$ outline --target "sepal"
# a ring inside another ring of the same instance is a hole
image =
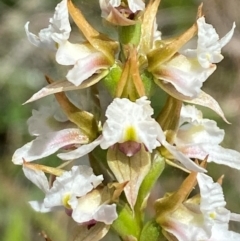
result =
[[[87,22],[82,13],[79,9],[75,7],[71,0],[68,0],[68,8],[69,12],[75,23],[82,32],[86,38],[94,48],[105,55],[110,64],[114,64],[115,60],[114,61],[114,56],[118,48],[118,43],[110,39],[106,36],[100,33],[96,30]]]
[[[127,182],[127,183],[124,189],[125,194],[128,202],[132,209],[134,209],[138,194],[138,192],[143,180],[149,171],[151,166],[151,158],[150,153],[145,150],[143,144],[141,144],[141,150],[134,155],[130,157],[127,156],[119,150],[118,145],[114,145],[113,147],[109,148],[107,155],[107,161],[110,169],[113,173],[119,183]]]

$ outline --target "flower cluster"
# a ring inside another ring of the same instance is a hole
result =
[[[216,184],[207,173],[207,162],[222,164],[240,170],[240,152],[224,148],[220,145],[224,137],[224,131],[218,127],[215,121],[203,118],[202,114],[194,105],[200,105],[210,108],[227,121],[217,101],[201,90],[203,83],[216,70],[217,64],[224,58],[220,51],[231,39],[234,33],[235,23],[227,34],[221,40],[212,25],[206,23],[200,6],[197,15],[197,21],[185,32],[173,39],[162,39],[162,34],[157,29],[156,16],[160,0],[150,1],[147,5],[141,0],[99,0],[103,18],[118,29],[118,39],[112,39],[98,31],[88,23],[83,14],[70,0],[62,0],[56,7],[48,27],[43,29],[36,35],[29,31],[30,23],[26,22],[25,29],[29,42],[47,51],[51,50],[58,64],[70,66],[65,80],[55,81],[47,76],[48,85],[33,95],[26,103],[54,94],[55,98],[49,105],[33,111],[28,121],[29,131],[36,138],[15,151],[12,160],[14,164],[22,165],[25,176],[45,193],[44,201],[30,201],[32,208],[39,212],[48,212],[63,209],[79,226],[78,240],[85,240],[86,236],[94,241],[98,241],[106,235],[110,226],[123,240],[148,241],[149,235],[154,238],[150,241],[159,240],[161,231],[167,240],[191,241],[214,240],[240,240],[240,235],[228,229],[229,220],[240,221],[240,215],[232,213],[225,208],[225,202],[221,185],[222,178]],[[144,213],[151,190],[164,169],[165,163],[181,169],[189,174],[177,191],[156,200],[154,221],[145,223]],[[163,108],[154,115],[151,98],[158,87],[167,93],[168,97]],[[58,152],[57,157],[65,162],[57,167],[46,166],[35,162]],[[69,15],[80,30],[79,43],[70,43],[71,28]],[[197,49],[183,49],[184,45],[197,34]],[[76,165],[76,160],[83,157],[87,158],[90,166]],[[189,194],[197,184],[201,192],[190,199]],[[49,181],[45,173],[50,174]]]

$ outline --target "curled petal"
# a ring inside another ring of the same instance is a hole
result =
[[[198,44],[197,49],[191,50],[193,49],[189,49],[185,51],[184,52],[187,57],[196,58],[197,58],[200,65],[204,68],[208,68],[214,63],[218,63],[224,58],[222,54],[221,53],[221,48],[223,47],[229,42],[233,35],[236,26],[234,22],[232,28],[222,39],[219,39],[219,35],[216,32],[216,31],[211,24],[207,24],[204,17],[200,17],[197,21],[198,29]]]
[[[51,24],[46,28],[42,29],[37,36],[32,33],[28,30],[29,26],[29,22],[28,21],[25,25],[25,30],[28,38],[31,43],[36,46],[50,49],[55,50],[57,49],[56,44],[57,43],[59,44],[66,41],[69,37],[71,30],[68,15],[67,2],[68,1],[64,0],[58,4],[55,9],[55,12],[53,18],[50,18],[49,23]]]
[[[128,6],[123,6],[121,5],[121,1],[104,0],[100,0],[100,7],[102,11],[102,12],[101,16],[113,24],[117,25],[124,26],[132,25],[136,23],[136,21],[129,18],[128,16],[138,11],[142,11],[145,7],[145,3],[141,0],[129,0],[128,2]]]
[[[43,29],[39,32],[39,36],[37,36],[29,31],[29,23],[31,22],[27,22],[24,27],[25,27],[25,31],[28,39],[30,43],[36,46],[37,47],[44,48],[52,50],[56,50],[57,49],[55,43],[51,37],[51,33],[49,29]]]
[[[91,54],[82,59],[80,59],[76,62],[74,66],[68,73],[66,77],[71,82],[76,86],[78,86],[82,84],[82,82],[92,76],[93,74],[102,69],[106,69],[109,67],[109,63],[106,59],[100,52],[96,52],[96,53]]]

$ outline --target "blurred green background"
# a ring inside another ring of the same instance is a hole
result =
[[[67,216],[60,212],[56,214],[38,214],[31,210],[27,201],[43,198],[38,190],[24,177],[20,166],[14,166],[11,161],[11,156],[15,150],[31,139],[28,134],[26,121],[31,115],[31,110],[48,101],[48,97],[35,103],[22,106],[25,101],[45,84],[44,74],[48,74],[56,79],[61,78],[66,74],[66,69],[54,64],[54,56],[31,45],[27,40],[24,30],[24,25],[27,21],[31,21],[30,30],[36,33],[48,24],[48,19],[52,14],[58,1],[54,0],[50,1],[2,0],[0,4],[0,42],[0,157],[0,236],[2,241],[36,241],[44,240],[38,234],[42,229],[55,241],[61,241],[68,240],[72,225],[70,220]],[[204,0],[204,11],[207,21],[216,27],[218,34],[222,36],[231,29],[233,20],[237,26],[232,40],[223,50],[225,58],[218,66],[217,70],[204,85],[203,89],[214,97],[219,103],[223,109],[227,118],[232,124],[228,126],[211,111],[204,109],[205,117],[212,118],[218,121],[219,126],[225,129],[226,135],[223,146],[240,151],[240,47],[240,20],[239,16],[240,0],[227,1],[221,0]],[[195,19],[196,9],[200,2],[196,0],[162,0],[158,16],[158,24],[163,37],[174,36],[190,26]],[[224,184],[223,185],[228,208],[235,212],[240,212],[240,172],[226,167],[209,164],[209,172],[216,180],[220,175],[225,174]],[[183,173],[172,168],[167,168],[157,185],[149,204],[152,206],[151,200],[162,195],[166,191],[174,191],[177,183],[184,177]],[[83,11],[85,15],[99,30],[104,31],[101,25],[100,11],[96,0],[80,1],[74,1]],[[232,223],[230,228],[240,232],[240,224]],[[154,211],[150,207],[149,214]],[[106,30],[111,34],[112,29]],[[107,240],[114,240],[110,236]],[[172,176],[169,181],[169,172]]]

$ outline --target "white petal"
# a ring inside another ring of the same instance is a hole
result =
[[[116,209],[116,204],[113,204],[109,205],[101,205],[97,211],[93,216],[94,220],[101,222],[104,222],[106,224],[112,224],[115,219],[117,219],[118,215]]]
[[[94,219],[94,214],[98,211],[99,207],[101,204],[101,200],[102,198],[100,193],[95,190],[94,191],[85,196],[82,197],[78,199],[78,204],[73,210],[72,217],[75,221],[79,223],[83,223],[88,222]]]
[[[232,213],[230,215],[230,219],[231,221],[235,221],[240,222],[240,214]]]
[[[60,130],[64,128],[70,128],[71,126],[76,127],[72,124],[68,123],[62,123],[60,122],[65,122],[68,120],[66,116],[63,112],[59,105],[56,101],[54,101],[48,106],[40,106],[39,110],[34,110],[32,111],[32,115],[27,121],[28,126],[28,130],[31,135],[37,136],[56,131]]]
[[[144,144],[150,153],[151,151],[160,145],[158,138],[159,133],[162,132],[160,125],[150,116],[154,113],[150,103],[145,96],[133,102],[128,99],[124,98],[121,99],[119,98],[114,99],[112,103],[108,107],[106,111],[106,115],[107,119],[103,126],[103,140],[101,144],[100,143],[101,148],[106,149],[116,143],[122,143],[128,141],[133,141]]]
[[[201,197],[201,201],[200,208],[203,213],[216,210],[219,208],[224,208],[226,204],[224,197],[222,188],[220,184],[216,182],[217,183],[214,183],[212,178],[202,173],[198,173],[197,175],[197,179],[200,190]]]
[[[180,216],[177,211],[175,216],[173,212],[172,217],[169,217],[168,226],[167,224],[164,228],[165,230],[172,234],[176,237],[178,241],[202,241],[202,240],[206,241],[210,241],[209,238],[210,237],[202,227],[202,223],[199,223],[202,221],[198,220],[202,217],[200,215],[193,212],[188,212],[186,209],[186,213],[184,212],[180,213]]]
[[[81,197],[85,195],[101,183],[103,179],[103,175],[95,176],[93,172],[91,167],[81,165],[79,166],[73,166],[71,170],[64,172],[61,176],[57,177],[53,184],[52,188],[48,191],[46,196],[44,200],[44,206],[49,207],[62,206],[64,198],[67,198],[67,203],[74,209],[77,205],[77,197]]]
[[[38,137],[34,140],[33,141],[26,144],[22,147],[16,150],[13,156],[12,162],[13,160],[14,164],[22,164],[23,162],[22,158],[29,162],[30,161],[36,160],[50,155],[54,153],[59,149],[66,146],[76,144],[83,144],[88,142],[88,138],[82,134],[80,130],[78,129],[65,129],[60,131],[48,133],[46,135],[42,135]]]
[[[212,25],[206,23],[204,17],[202,17],[197,20],[198,28],[198,45],[197,50],[198,60],[202,67],[204,68],[208,68],[210,67],[212,63],[218,63],[224,58],[221,54],[221,48],[227,44],[230,40],[232,37],[234,30],[235,26],[235,22],[232,28],[228,34],[220,40],[218,35]]]
[[[179,99],[189,103],[199,105],[210,108],[211,109],[217,113],[226,123],[230,124],[225,117],[223,112],[217,101],[209,95],[202,91],[200,91],[199,96],[198,94],[197,98],[189,100],[190,99],[179,98]]]
[[[49,184],[47,179],[43,171],[39,170],[34,170],[23,166],[23,171],[26,177],[32,182],[45,193],[49,190]]]
[[[105,70],[100,73],[95,75],[91,77],[79,86],[76,87],[75,85],[66,80],[53,82],[53,83],[48,85],[45,87],[44,87],[36,93],[28,100],[23,104],[26,104],[52,94],[61,92],[66,91],[82,89],[89,87],[97,83],[98,82],[108,74],[108,70]]]
[[[145,3],[141,0],[128,0],[128,4],[131,11],[134,13],[140,10],[140,11],[144,10],[145,6]]]
[[[25,31],[28,38],[29,42],[38,47],[45,48],[52,50],[56,50],[56,46],[55,43],[51,37],[51,32],[49,28],[48,28],[41,30],[41,38],[37,36],[29,31],[29,22],[27,22],[24,27],[25,27]]]
[[[53,210],[50,208],[46,208],[43,203],[42,201],[30,201],[29,203],[31,206],[35,211],[45,213],[50,212]]]
[[[215,225],[212,229],[212,235],[210,241],[236,241],[240,240],[240,234],[232,231],[227,230],[229,229],[224,229],[219,225]]]
[[[179,92],[183,95],[193,98],[196,98],[200,92],[203,83],[215,70],[217,66],[213,65],[206,69],[202,68],[195,60],[188,59],[183,55],[178,55],[163,65],[161,67],[158,72],[154,73],[158,79],[163,80],[167,83],[171,83],[175,88]]]
[[[209,156],[208,157],[208,162],[214,162],[218,164],[222,164],[234,168],[238,170],[240,170],[240,153],[236,151],[231,149],[227,149],[222,147],[218,145],[213,145],[203,144],[202,146],[201,144],[201,149],[205,151]]]
[[[210,162],[215,162],[215,163],[224,165],[240,170],[240,153],[234,150],[230,149],[226,149],[218,145],[204,144],[196,144],[194,145],[189,145],[179,148],[179,150],[187,156],[191,158],[196,158],[202,160],[207,157],[207,161]]]
[[[223,140],[225,132],[222,129],[218,128],[216,122],[211,120],[205,119],[203,119],[198,121],[202,123],[197,124],[193,123],[186,123],[181,126],[180,127],[177,133],[176,139],[175,142],[177,146],[191,145],[203,143],[205,144],[214,145],[221,143]]]
[[[202,112],[199,110],[193,105],[182,105],[180,116],[179,126],[181,126],[184,122],[195,123],[195,122],[199,123],[203,118]]]
[[[181,152],[176,149],[177,148],[171,145],[165,141],[161,144],[175,157],[176,160],[180,162],[188,169],[192,171],[199,172],[205,172],[207,171],[203,168],[199,166],[186,156]]]
[[[67,41],[62,44],[60,44],[56,54],[56,62],[62,65],[75,65],[76,62],[80,59],[82,59],[88,56],[93,52],[92,48],[86,44],[73,44],[68,41]]]
[[[81,85],[83,81],[87,79],[100,70],[109,68],[110,67],[108,62],[104,55],[103,54],[99,52],[94,52],[96,53],[92,53],[87,56],[83,58],[82,59],[80,55],[79,58],[72,69],[70,70],[66,76],[66,78],[76,86],[77,86]]]
[[[221,47],[224,47],[231,39],[234,33],[234,30],[236,26],[235,22],[234,22],[231,30],[221,39],[220,38],[220,43]]]
[[[59,44],[65,42],[69,37],[71,30],[70,24],[69,22],[67,4],[67,0],[64,0],[61,2],[56,6],[54,16],[49,21],[50,25],[46,28],[42,29],[37,36],[28,31],[29,22],[28,21],[25,25],[25,30],[28,38],[30,42],[34,45],[38,47],[46,48],[54,50],[56,50],[56,46],[55,42]]]
[[[67,0],[64,0],[58,4],[55,9],[55,12],[53,18],[49,21],[52,27],[52,39],[59,44],[66,41],[69,37],[70,36],[71,28],[69,21],[69,17],[67,4]]]
[[[102,140],[102,136],[101,136],[94,141],[88,144],[83,145],[76,149],[76,150],[65,153],[61,153],[57,155],[60,159],[65,160],[73,160],[81,157],[91,152],[94,148],[100,144]]]
[[[113,7],[117,7],[121,4],[121,0],[106,0],[104,1],[109,3],[107,4],[109,4]]]

